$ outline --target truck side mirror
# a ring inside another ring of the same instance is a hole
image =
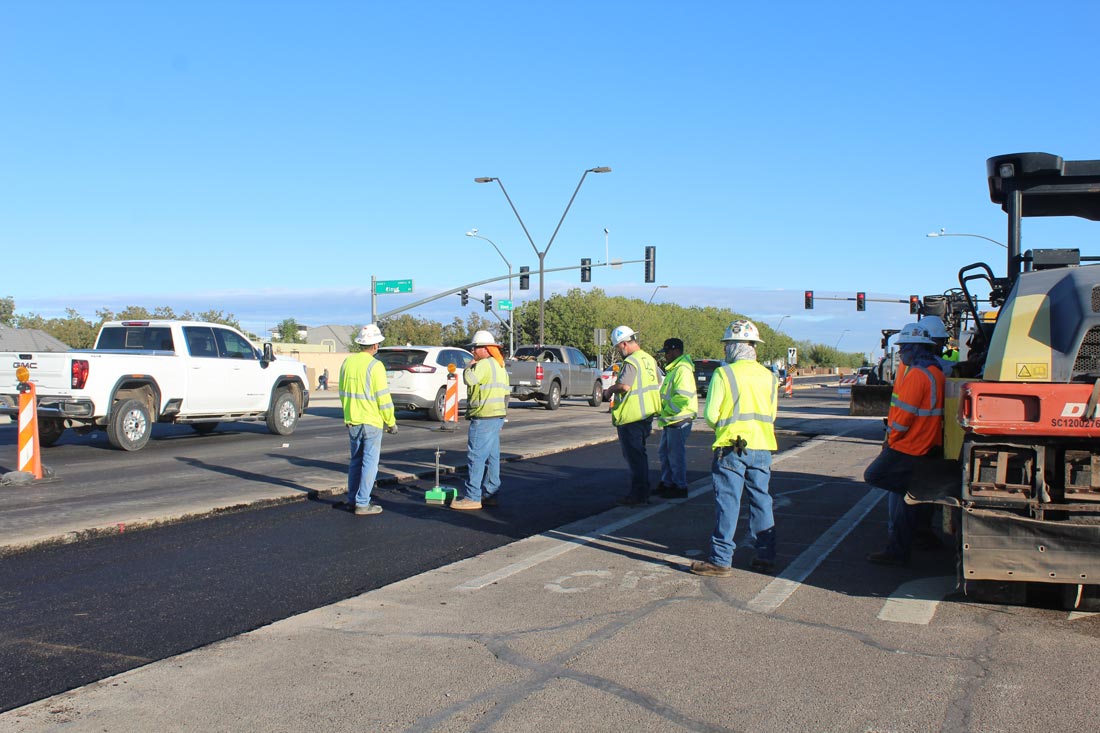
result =
[[[275,358],[272,345],[270,342],[266,342],[263,347],[263,355],[261,361],[261,367],[266,368]]]

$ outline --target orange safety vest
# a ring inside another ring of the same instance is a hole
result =
[[[943,443],[944,374],[936,364],[926,367],[909,367],[903,366],[895,381],[888,416],[888,444],[890,448],[909,455],[922,456]]]

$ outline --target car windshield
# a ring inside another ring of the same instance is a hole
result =
[[[421,365],[425,362],[427,355],[426,351],[418,349],[393,349],[389,350],[378,350],[376,356],[384,365],[388,371],[398,370],[410,366]]]

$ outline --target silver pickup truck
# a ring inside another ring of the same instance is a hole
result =
[[[544,346],[524,345],[517,348],[513,357],[506,361],[506,369],[509,375],[512,397],[521,400],[536,400],[544,403],[546,410],[557,410],[563,397],[586,396],[591,406],[600,406],[602,399],[602,385],[599,372],[578,348],[559,345],[548,345]]]

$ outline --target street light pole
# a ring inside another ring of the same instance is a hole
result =
[[[659,285],[655,287],[655,288],[651,296],[647,302],[646,306],[650,305],[659,289],[664,289],[669,287],[666,285]]]
[[[779,322],[774,329],[777,333],[778,332],[784,320],[790,317],[789,315],[783,315],[780,320]]]
[[[512,277],[512,265],[504,256],[495,243],[490,239],[478,234],[478,229],[474,228],[465,234],[466,236],[478,238],[490,243],[505,263],[508,269],[509,276],[508,281],[508,298],[510,303],[509,314],[509,356],[514,355],[514,326],[513,321],[514,315],[514,303],[512,300],[512,290],[513,284]]]
[[[851,331],[851,329],[844,329],[840,335],[834,347],[834,350],[838,350],[839,344],[845,334]]]
[[[925,235],[930,238],[954,236],[979,238],[994,243],[1003,248],[1008,249],[1007,245],[991,238],[981,235],[966,233],[947,233],[943,228],[938,232],[931,232]]]
[[[484,183],[497,182],[506,198],[539,260],[539,345],[545,343],[544,332],[545,298],[544,287],[545,265],[545,257],[553,242],[582,184],[589,173],[604,173],[612,171],[610,167],[602,166],[585,170],[582,175],[546,247],[541,252],[537,247],[519,213],[499,178],[495,177],[478,177],[473,180],[477,183]]]

